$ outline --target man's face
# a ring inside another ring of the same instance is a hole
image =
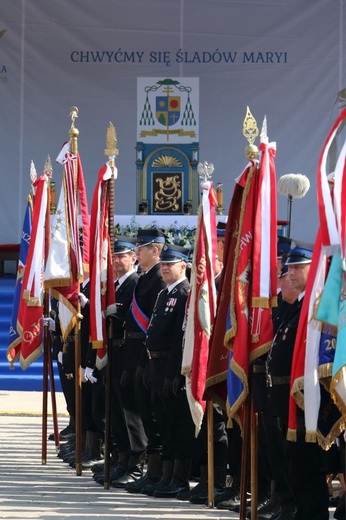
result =
[[[160,262],[161,274],[164,281],[167,285],[170,285],[181,279],[185,274],[186,266],[185,262],[180,261],[178,262],[174,262],[170,263],[166,262]]]
[[[124,275],[132,269],[134,264],[136,260],[136,256],[135,253],[130,252],[126,253],[120,253],[114,254],[113,259],[113,263],[115,275],[118,279]]]
[[[224,250],[224,246],[225,238],[220,236],[217,236],[217,257],[219,261],[220,262],[222,263],[223,262]]]
[[[290,279],[293,288],[297,289],[300,293],[304,291],[306,286],[308,276],[310,268],[310,263],[306,264],[294,264],[292,265],[288,264],[288,275]]]
[[[150,245],[146,245],[138,247],[137,245],[137,249],[136,252],[139,265],[143,270],[147,270],[151,267],[156,263],[157,259],[155,259],[155,251],[158,249],[152,244]]]

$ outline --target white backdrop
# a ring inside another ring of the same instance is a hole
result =
[[[214,182],[223,182],[227,207],[233,190],[234,181],[245,165],[244,149],[247,144],[242,134],[242,126],[248,104],[260,127],[266,114],[269,138],[277,143],[277,174],[302,173],[310,178],[311,188],[306,197],[293,202],[292,237],[313,241],[317,227],[317,214],[315,181],[317,160],[326,135],[338,112],[337,92],[344,87],[345,14],[342,0],[100,0],[60,0],[56,2],[44,0],[0,0],[0,31],[7,30],[0,39],[0,149],[1,213],[0,242],[19,242],[27,192],[30,187],[29,173],[31,158],[41,174],[47,154],[54,160],[68,136],[70,107],[75,105],[80,109],[76,125],[80,132],[79,143],[90,203],[98,171],[104,162],[105,135],[109,121],[113,122],[117,131],[120,154],[117,162],[119,175],[116,185],[116,214],[136,214],[136,169],[135,165],[137,77],[198,77],[200,92],[199,124],[200,160],[215,163]],[[279,195],[279,218],[286,219],[287,200]],[[54,178],[60,186],[61,170],[54,163]]]

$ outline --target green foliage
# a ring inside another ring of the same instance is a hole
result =
[[[136,216],[132,216],[129,224],[125,226],[121,226],[119,223],[115,224],[114,231],[115,235],[119,235],[132,237],[136,237],[138,229],[158,229],[164,233],[167,238],[167,242],[169,243],[186,247],[193,249],[194,245],[196,228],[192,228],[185,226],[179,226],[175,220],[173,223],[173,227],[165,228],[158,225],[157,221],[153,220],[152,223],[144,226],[140,226],[136,219]]]

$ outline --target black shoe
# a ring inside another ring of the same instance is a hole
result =
[[[233,487],[234,486],[231,486],[223,488],[222,493],[214,497],[214,505],[216,506],[221,502],[227,501],[228,500],[236,496],[239,492],[239,488]]]
[[[75,435],[75,432],[73,428],[69,425],[68,426],[59,432],[59,439],[60,441],[67,440]],[[48,440],[54,441],[55,439],[54,433],[52,433],[48,436]]]
[[[217,506],[218,509],[221,509],[233,511],[239,508],[240,506],[240,500],[241,496],[239,491],[236,495],[229,499],[218,503]],[[251,495],[247,494],[247,503],[250,496]]]
[[[205,492],[206,487],[204,483],[199,482],[196,486],[191,489],[187,490],[184,490],[178,493],[176,497],[178,500],[187,501],[194,495],[198,495],[199,494],[203,491]]]
[[[170,480],[169,481],[163,478],[161,478],[158,482],[150,485],[150,484],[145,485],[141,490],[140,493],[149,496],[153,496],[154,492],[157,490],[168,490],[169,486]]]
[[[279,504],[273,505],[270,511],[258,513],[257,518],[257,520],[276,520],[280,518],[281,518],[282,512],[281,508]]]
[[[189,498],[190,503],[197,504],[208,504],[209,497],[208,496],[208,489],[205,488],[203,491],[201,488],[200,492],[196,493],[191,493],[190,500]],[[219,496],[223,494],[223,487],[222,489],[218,488],[214,488],[214,505],[215,503],[215,499]]]
[[[138,480],[142,477],[143,473],[143,467],[141,466],[134,466],[126,471],[126,472],[123,476],[116,480],[112,480],[111,482],[111,486],[113,487],[120,488],[125,488],[125,486],[131,482],[134,482]]]
[[[278,500],[276,497],[272,497],[266,496],[267,497],[261,499],[258,501],[257,510],[257,514],[264,514],[272,511],[276,511],[279,504]],[[247,513],[246,518],[251,519],[251,503]]]
[[[146,474],[137,480],[132,482],[130,482],[125,486],[125,490],[130,493],[141,493],[142,489],[147,486],[151,486],[157,484],[160,480],[161,477],[153,477],[147,474],[146,472]]]
[[[109,477],[109,482],[112,482],[112,480],[116,480],[116,479],[120,478],[119,473],[117,473],[117,468],[111,466],[110,468]],[[94,473],[93,478],[97,484],[104,485],[104,471],[103,471],[99,473]]]
[[[176,498],[176,497],[179,492],[186,491],[190,489],[189,483],[188,481],[184,481],[177,477],[173,477],[167,488],[168,489],[156,489],[153,494],[154,497],[159,498]]]

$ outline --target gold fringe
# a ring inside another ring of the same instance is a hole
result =
[[[22,370],[26,370],[29,366],[41,356],[43,349],[43,344],[41,343],[37,349],[31,353],[28,357],[24,359],[21,353],[20,357],[20,366]]]
[[[326,437],[323,436],[320,431],[317,431],[317,441],[320,446],[326,451],[329,450],[332,445],[333,445],[335,440],[341,433],[345,431],[346,427],[346,419],[345,417],[341,417],[333,426],[332,428]]]
[[[205,385],[205,388],[208,388],[215,385],[225,381],[227,378],[227,371],[226,371],[211,377],[207,378]]]
[[[258,343],[259,339],[259,334],[257,333],[252,335],[251,336],[251,342],[254,343]]]
[[[92,344],[92,348],[95,349],[103,348],[104,344],[103,345],[103,341],[99,340],[95,341],[93,341]]]
[[[26,301],[28,307],[38,307],[42,305],[41,299],[39,298],[32,298],[32,297],[28,299],[27,302]]]
[[[322,333],[323,333],[336,337],[337,335],[338,329],[339,328],[334,325],[324,322],[322,324]]]
[[[264,297],[252,297],[252,307],[268,309],[270,308],[270,302],[268,298]]]
[[[29,292],[26,288],[24,291],[23,289],[22,297],[23,299],[28,300],[30,297],[30,290]]]
[[[330,393],[333,400],[336,405],[339,409],[344,418],[345,416],[346,418],[346,406],[343,400],[339,395],[336,389],[336,385],[340,382],[345,380],[346,376],[345,374],[346,370],[344,366],[343,365],[334,376],[331,381],[330,388]]]
[[[263,355],[268,352],[271,346],[271,341],[268,342],[263,344],[251,351],[250,354],[249,361],[252,362]]]
[[[314,443],[318,442],[317,441],[317,432],[315,431],[306,431],[305,436],[305,442]]]
[[[277,296],[273,296],[272,298],[271,296],[271,307],[277,307],[278,305],[278,300]]]
[[[294,398],[296,402],[296,403],[300,408],[304,410],[304,395],[302,391],[304,388],[304,378],[303,376],[301,377],[296,379],[293,384],[291,390],[291,394]]]
[[[319,366],[318,371],[319,380],[320,379],[324,379],[329,378],[333,375],[332,374],[333,363],[329,362]]]
[[[44,282],[44,288],[47,289],[54,287],[67,287],[72,285],[72,279],[70,276],[69,278],[65,278],[46,280]]]
[[[286,434],[286,439],[289,441],[296,442],[297,440],[297,434],[296,430],[295,430],[288,428],[287,435]]]

